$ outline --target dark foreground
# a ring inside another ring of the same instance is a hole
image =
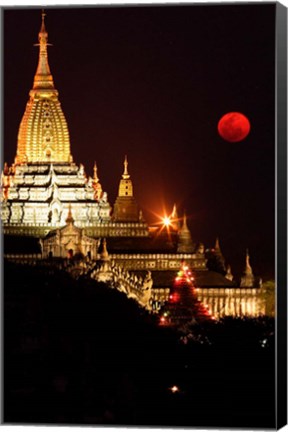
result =
[[[274,396],[274,321],[266,317],[259,319],[236,319],[228,318],[218,323],[207,323],[201,327],[187,328],[186,337],[171,329],[159,326],[157,317],[149,315],[123,294],[90,280],[73,280],[68,274],[40,269],[23,267],[5,263],[4,280],[4,423],[63,424],[82,424],[179,426],[275,428]],[[171,392],[172,386],[177,386],[179,391]]]

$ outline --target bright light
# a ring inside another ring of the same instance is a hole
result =
[[[179,392],[179,388],[176,386],[174,386],[170,388],[171,392],[174,393]]]
[[[163,219],[163,224],[167,227],[169,227],[171,224],[171,219],[167,216],[166,215]]]

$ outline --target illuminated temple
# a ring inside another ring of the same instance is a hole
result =
[[[241,281],[241,288],[234,283],[231,269],[227,268],[226,277],[216,271],[208,270],[204,244],[194,244],[185,216],[180,224],[175,206],[171,216],[174,223],[170,238],[148,226],[133,195],[133,185],[128,169],[128,160],[125,155],[123,174],[119,184],[118,195],[113,206],[109,203],[107,193],[102,189],[95,162],[92,177],[86,176],[85,167],[74,162],[71,152],[68,128],[50,70],[47,51],[48,39],[43,12],[39,40],[39,60],[33,84],[19,130],[16,156],[13,164],[9,167],[5,162],[1,177],[1,216],[4,235],[4,257],[28,264],[61,258],[65,261],[77,256],[82,258],[82,264],[72,270],[81,274],[89,270],[96,280],[108,282],[149,310],[158,311],[168,298],[173,278],[184,260],[194,272],[199,299],[206,303],[216,317],[227,315],[257,315],[263,312],[257,296],[257,289],[247,253],[245,273]],[[220,249],[218,241],[215,251],[218,258]]]

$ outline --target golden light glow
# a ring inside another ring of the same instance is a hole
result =
[[[166,216],[164,216],[163,220],[163,224],[167,227],[169,227],[171,225],[171,221],[170,217]]]
[[[174,393],[179,392],[179,387],[174,385],[174,386],[170,388],[171,392]]]

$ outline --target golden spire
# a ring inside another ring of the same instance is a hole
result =
[[[39,43],[34,45],[39,47],[39,56],[38,65],[34,79],[33,90],[44,90],[46,95],[47,90],[53,91],[52,93],[56,92],[53,81],[53,78],[51,74],[49,65],[48,60],[47,45],[48,47],[48,34],[45,27],[45,16],[47,16],[42,9],[42,21],[40,31],[38,35],[38,39]]]
[[[102,195],[102,187],[99,181],[98,175],[97,172],[97,167],[96,162],[94,162],[93,171],[92,185],[95,191],[95,192],[94,196],[97,201],[99,201]]]
[[[194,247],[190,231],[187,225],[187,221],[186,212],[184,212],[183,219],[183,223],[181,228],[178,234],[179,242],[178,240],[177,252],[180,253],[189,253],[194,251]]]
[[[227,267],[227,272],[225,276],[227,280],[228,278],[231,282],[233,279],[233,277],[231,267],[229,264]]]
[[[252,274],[252,269],[250,264],[250,260],[248,248],[246,250],[246,266],[245,273],[248,274]]]
[[[123,196],[128,197],[133,197],[133,188],[132,181],[128,172],[128,165],[127,156],[125,156],[124,163],[124,171],[122,175],[122,179],[120,181],[119,187],[118,196],[123,197]]]
[[[107,248],[106,238],[103,238],[102,243],[102,251],[100,255],[100,259],[103,261],[109,261],[110,259]]]
[[[181,231],[189,231],[187,224],[187,219],[186,212],[184,212],[183,219],[183,223]]]
[[[178,216],[177,207],[175,202],[173,208],[170,218],[172,223],[173,228],[177,230],[181,229],[180,228],[180,222]]]
[[[219,239],[220,238],[216,237],[215,245],[214,249],[219,251],[220,249]]]
[[[39,57],[38,64],[34,80],[33,87],[29,94],[30,98],[27,104],[19,129],[18,135],[17,152],[15,160],[15,164],[31,163],[47,163],[58,162],[71,163],[73,159],[70,150],[70,143],[68,127],[58,99],[58,93],[54,86],[53,79],[49,68],[47,51],[48,41],[48,35],[45,25],[45,14],[42,10],[42,19],[40,31],[38,35]]]
[[[125,180],[130,178],[130,176],[128,172],[128,164],[127,157],[125,154],[124,167],[124,172],[122,176],[123,180],[124,178]]]
[[[172,211],[171,218],[176,219],[178,219],[178,215],[177,210],[176,203],[174,203],[173,209]]]
[[[98,183],[99,181],[99,179],[97,173],[97,168],[96,161],[94,162],[93,171],[93,181],[94,183]]]

